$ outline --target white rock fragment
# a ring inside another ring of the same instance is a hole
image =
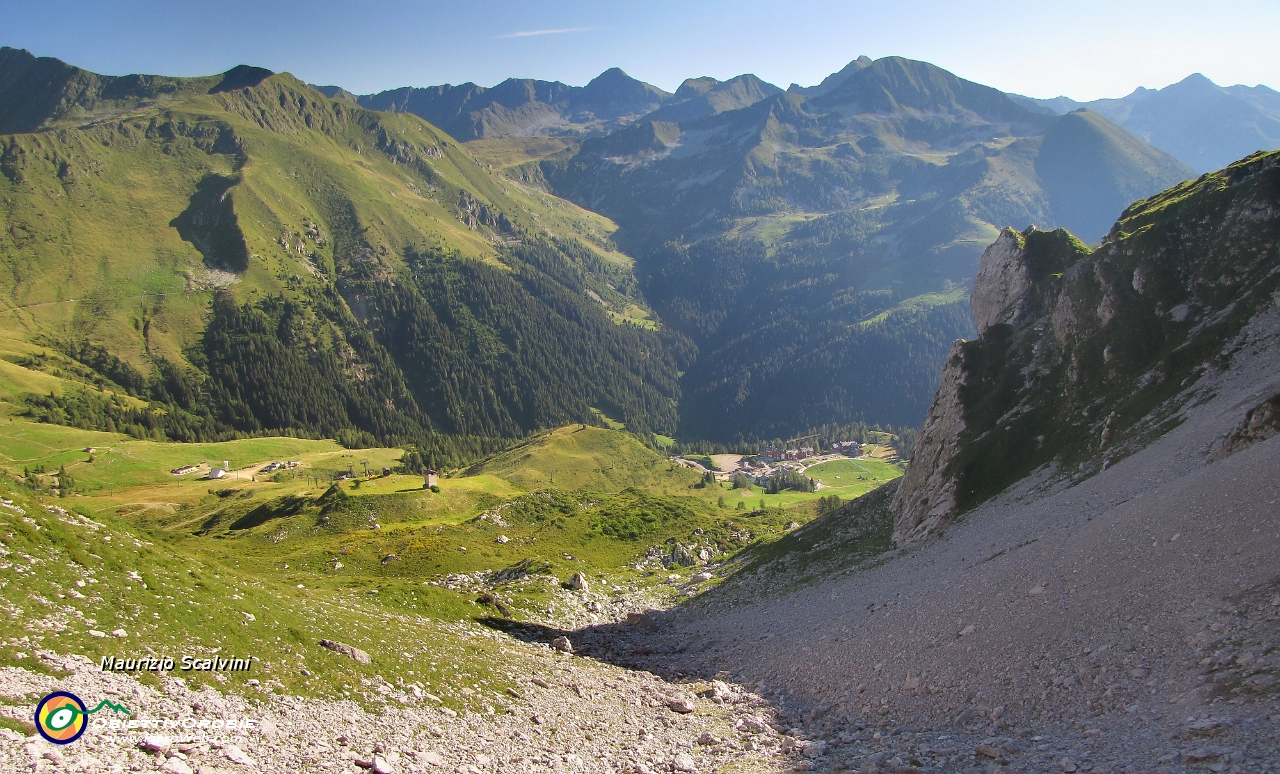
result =
[[[321,639],[318,643],[319,645],[335,652],[349,657],[362,664],[371,664],[371,657],[364,651],[344,643],[339,642],[326,639]]]
[[[444,758],[435,751],[428,751],[421,755],[421,759],[428,765],[438,767],[442,767],[446,765]]]
[[[224,756],[233,763],[246,766],[255,766],[256,762],[240,748],[235,745],[228,745],[223,751]]]
[[[169,774],[194,774],[193,770],[189,764],[181,758],[174,757],[168,759],[164,764],[160,766],[159,771]]]

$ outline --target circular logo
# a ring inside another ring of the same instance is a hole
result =
[[[35,724],[40,734],[47,740],[55,744],[68,744],[78,739],[84,732],[87,726],[87,707],[76,695],[66,692],[55,692],[47,695],[38,704],[35,711]]]

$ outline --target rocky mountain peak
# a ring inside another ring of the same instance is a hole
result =
[[[590,106],[598,109],[610,109],[627,113],[641,113],[653,109],[670,95],[661,89],[631,77],[620,68],[615,67],[607,70],[589,82],[574,99],[575,105],[585,107]]]
[[[239,89],[255,87],[276,73],[264,68],[247,65],[239,65],[223,73],[221,80],[210,89],[210,93],[217,93]]]

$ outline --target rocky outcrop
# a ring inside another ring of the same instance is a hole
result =
[[[1045,465],[1075,479],[1094,474],[1176,425],[1176,413],[1192,396],[1201,376],[1217,368],[1216,360],[1251,318],[1274,303],[1280,283],[1280,152],[1258,153],[1219,172],[1180,185],[1130,206],[1094,253],[1067,232],[1005,229],[982,257],[971,299],[979,338],[952,346],[938,391],[919,435],[913,460],[893,500],[895,543],[921,538]],[[1262,405],[1216,453],[1221,454],[1268,436],[1275,422],[1270,409]]]
[[[1023,235],[1011,228],[1005,228],[994,243],[988,247],[981,258],[971,297],[971,304],[979,336],[993,324],[1015,322],[1021,315],[1022,298],[1032,286],[1032,277],[1025,258],[1026,241]]]
[[[1001,339],[1007,332],[1043,315],[1054,305],[1052,297],[1066,268],[1088,255],[1088,248],[1065,231],[1043,232],[1032,226],[1022,232],[1007,227],[982,255],[970,300],[979,337],[974,347],[960,340],[954,343],[947,359],[938,390],[918,436],[911,463],[894,498],[894,542],[900,544],[920,538],[953,519],[957,511],[957,487],[961,481],[952,462],[960,456],[973,417],[966,417],[966,406],[974,403],[975,394],[965,395],[966,380],[981,357],[981,341]],[[1035,380],[1035,373],[1025,375],[1027,384]]]
[[[1218,444],[1210,456],[1211,461],[1221,459],[1256,443],[1272,438],[1280,433],[1280,394],[1276,394],[1251,409],[1235,429]],[[1280,299],[1276,305],[1280,306]]]
[[[899,545],[929,532],[955,511],[955,481],[945,475],[946,463],[955,456],[965,427],[960,392],[964,377],[962,362],[963,353],[962,342],[956,341],[950,351],[938,391],[919,434],[910,464],[895,495],[892,506],[895,516],[893,541]]]

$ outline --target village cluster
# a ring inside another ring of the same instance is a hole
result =
[[[207,472],[204,478],[211,480],[225,479],[230,468],[229,461],[222,461],[221,466],[205,463],[181,466],[170,471],[171,475],[180,476],[199,471],[202,468],[207,467]],[[281,470],[293,470],[302,464],[297,461],[288,461],[284,462],[274,461],[264,465],[255,472],[260,475]]]
[[[814,465],[842,457],[857,458],[863,456],[863,445],[857,441],[842,441],[831,444],[827,451],[808,446],[790,448],[768,445],[755,456],[743,456],[737,461],[736,466],[729,470],[709,470],[700,462],[683,458],[675,458],[678,463],[702,472],[711,472],[716,480],[729,482],[736,476],[747,476],[755,486],[768,486],[770,478],[793,471],[799,473]]]

